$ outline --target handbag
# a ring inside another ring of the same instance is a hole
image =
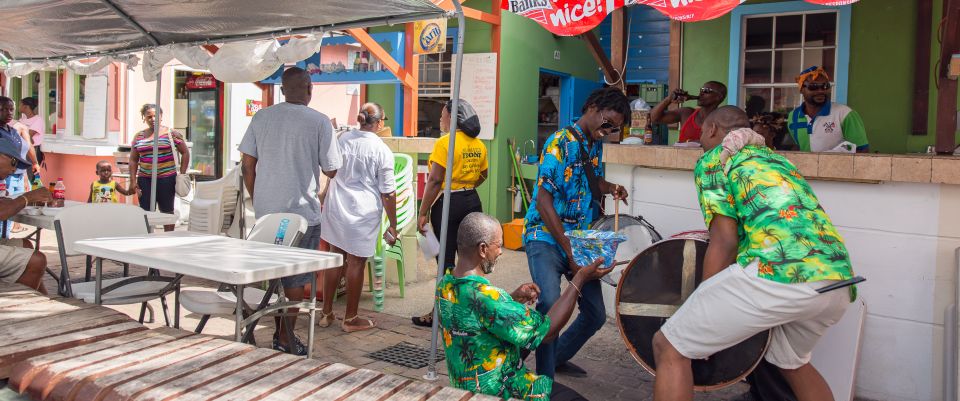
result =
[[[191,184],[189,175],[179,173],[180,159],[176,153],[177,151],[175,147],[170,151],[174,152],[173,156],[175,164],[176,177],[175,186],[175,192],[177,196],[183,198],[188,196],[191,191]],[[171,136],[170,139],[172,145],[173,142],[172,133],[168,132],[167,134]]]

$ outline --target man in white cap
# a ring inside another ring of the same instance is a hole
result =
[[[46,294],[42,279],[47,263],[45,255],[38,251],[34,251],[27,240],[3,238],[0,242],[0,282],[13,283],[19,283]],[[20,156],[21,145],[8,138],[0,138],[0,180],[4,179],[18,169],[28,168],[32,165]],[[16,198],[0,198],[0,220],[7,220],[24,208],[28,203],[50,201],[51,193],[45,188],[40,188],[23,194]]]

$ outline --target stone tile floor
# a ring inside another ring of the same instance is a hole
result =
[[[326,361],[334,361],[422,380],[427,368],[413,369],[369,358],[367,354],[404,341],[429,350],[430,330],[413,326],[408,316],[428,311],[431,303],[433,279],[406,284],[406,298],[400,298],[396,284],[387,288],[384,313],[377,313],[364,309],[360,314],[371,317],[379,323],[376,329],[348,334],[341,331],[338,325],[316,329],[314,358]],[[584,347],[573,361],[590,372],[588,378],[557,377],[558,381],[576,390],[590,400],[652,400],[653,377],[641,368],[626,350],[615,322],[611,319]],[[510,290],[521,283],[530,281],[525,254],[521,252],[506,251],[497,264],[498,269],[491,277],[492,282]],[[747,386],[741,383],[719,391],[697,394],[696,400],[752,400],[747,392]],[[234,322],[227,317],[213,317],[206,326],[203,333],[232,339],[234,331]],[[53,232],[44,231],[41,250],[46,254],[51,268],[59,272],[59,261]],[[255,332],[255,339],[260,346],[270,346],[274,326],[271,318],[261,322]],[[73,257],[68,260],[71,278],[84,277],[83,257]],[[193,331],[200,316],[184,311],[181,317],[181,327]],[[187,277],[183,282],[186,287],[216,288],[214,283]],[[296,331],[303,340],[307,338],[306,328],[308,321],[305,315],[298,319]],[[157,319],[147,326],[158,327],[164,324],[159,301],[150,302],[157,312]],[[135,318],[139,312],[139,306],[113,306]],[[445,362],[438,362],[439,383],[447,384]],[[372,296],[364,292],[360,308],[372,308]],[[421,270],[429,272],[437,265],[424,262],[421,256]],[[56,289],[54,281],[48,275],[44,281],[48,289]],[[334,309],[342,318],[343,296]],[[145,269],[133,266],[132,274],[143,274]],[[119,267],[105,265],[105,271],[120,271]],[[535,358],[529,357],[526,363],[533,369]]]

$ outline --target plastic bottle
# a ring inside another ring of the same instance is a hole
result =
[[[40,175],[39,173],[35,173],[34,179],[31,186],[31,189],[34,190],[41,188],[43,186]]]
[[[6,184],[4,182],[0,182],[0,198],[5,198],[9,196],[9,192],[8,192]]]
[[[58,177],[57,181],[53,188],[52,195],[54,202],[56,207],[63,207],[65,199],[65,191],[66,189],[62,177]]]

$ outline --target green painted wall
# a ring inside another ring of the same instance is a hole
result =
[[[901,153],[922,151],[934,141],[936,90],[931,73],[931,86],[928,136],[914,136],[910,134],[911,126],[914,60],[914,48],[917,6],[915,2],[899,0],[871,0],[859,2],[852,6],[849,82],[847,103],[861,114],[867,127],[872,151],[887,153]],[[684,24],[682,81],[684,89],[691,91],[698,89],[703,82],[710,80],[726,81],[728,76],[731,18],[726,16],[712,21]],[[934,0],[934,21],[939,21],[943,0]],[[933,59],[939,54],[939,46],[936,42],[934,25]]]
[[[556,37],[531,20],[505,11],[502,15],[499,116],[495,139],[490,145],[490,178],[485,186],[490,193],[484,200],[484,210],[502,221],[509,220],[513,200],[505,189],[511,185],[510,172],[513,167],[507,141],[510,137],[520,144],[531,139],[536,140],[540,68],[572,75],[579,78],[594,80],[599,78],[598,66],[592,57],[585,42],[576,38]],[[554,50],[560,50],[560,60],[554,60]]]
[[[512,185],[511,178],[512,165],[507,140],[511,137],[519,143],[536,138],[539,82],[539,72],[541,68],[572,75],[581,78],[595,80],[599,77],[597,65],[590,54],[585,43],[580,39],[555,37],[533,21],[505,11],[502,15],[501,40],[499,120],[493,141],[484,141],[488,148],[490,168],[489,178],[478,190],[485,211],[503,221],[509,220],[512,201],[506,188]],[[467,19],[463,50],[467,53],[490,52],[491,25],[485,23]],[[382,103],[388,114],[401,112],[402,105],[394,105],[394,85],[368,85],[368,100]],[[492,0],[467,0],[466,6],[489,12],[495,4]],[[554,60],[554,50],[560,50],[561,60]],[[457,20],[448,20],[449,27],[457,27]],[[370,31],[398,30],[402,28],[392,27]]]

